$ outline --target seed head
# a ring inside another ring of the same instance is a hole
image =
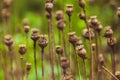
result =
[[[116,77],[120,80],[120,71],[116,71],[115,74]]]
[[[49,19],[52,17],[52,14],[48,12],[46,12],[46,18]]]
[[[24,30],[26,34],[27,33],[29,32],[30,26],[24,26]]]
[[[23,55],[26,53],[26,46],[24,44],[20,44],[22,45],[19,45],[19,52],[22,56]]]
[[[117,15],[120,19],[120,7],[118,7],[117,11]]]
[[[48,44],[47,37],[46,35],[39,35],[39,38],[38,43],[41,48],[45,48],[47,45]]]
[[[78,39],[80,40],[76,41],[75,46],[79,46],[82,45],[82,40]]]
[[[2,9],[2,13],[1,11],[2,15],[2,17],[6,19],[6,20],[9,19],[9,18],[11,14],[9,10],[7,9]]]
[[[55,48],[57,54],[60,55],[64,54],[63,53],[63,48],[60,46],[56,46],[56,50]]]
[[[103,54],[99,54],[98,58],[99,56],[99,63],[102,65],[104,65],[104,58]]]
[[[66,12],[68,16],[71,16],[73,12],[73,6],[74,5],[70,4],[65,5],[67,6]]]
[[[57,21],[63,19],[64,19],[64,15],[62,10],[60,10],[56,12],[56,19]]]
[[[59,30],[63,30],[65,26],[65,20],[63,19],[59,20],[57,23],[57,27]]]
[[[70,64],[69,60],[65,57],[61,57],[60,59],[61,63],[61,67],[64,69],[67,69],[70,65]]]
[[[108,27],[105,27],[104,37],[109,38],[113,36],[113,31],[110,26],[106,26]]]
[[[93,43],[92,43],[91,47],[92,45],[92,50],[95,51],[96,45],[97,44]]]
[[[5,7],[10,7],[12,1],[10,0],[4,0],[3,2]]]
[[[47,4],[49,2],[53,3],[53,0],[45,0]]]
[[[29,72],[31,69],[31,63],[27,62],[26,65],[26,70]]]
[[[51,13],[51,12],[53,9],[53,4],[54,3],[48,2],[45,4],[45,8],[47,12]]]
[[[13,42],[13,39],[11,35],[8,35],[4,36],[4,42],[8,47],[12,46]]]
[[[83,13],[79,13],[78,15],[80,19],[85,20],[86,19],[86,15]]]
[[[32,29],[31,39],[35,41],[39,39],[39,35],[38,31],[39,33],[38,29],[34,28],[35,29]]]
[[[25,26],[29,26],[29,21],[26,17],[23,21],[23,25]]]
[[[107,38],[107,42],[108,46],[114,46],[117,42],[115,37],[109,37],[111,38]]]
[[[97,16],[92,16],[90,17],[91,23],[93,26],[94,26],[98,24]]]
[[[79,0],[79,5],[81,8],[85,8],[85,4],[84,0]]]

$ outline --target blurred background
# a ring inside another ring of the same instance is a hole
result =
[[[5,26],[2,18],[3,0],[0,0],[0,54],[2,54],[4,62],[6,62],[3,64],[1,59],[0,61],[0,80],[4,80],[4,74],[3,70],[2,65],[5,65],[7,69],[7,62],[8,60],[6,56],[7,52],[8,51],[6,46],[4,45],[3,40],[4,35],[9,34],[10,34],[13,36],[14,42],[14,52],[16,55],[17,60],[20,60],[20,56],[18,50],[19,43],[20,44],[26,44],[26,35],[24,31],[23,20],[25,19],[29,19],[30,29],[34,28],[38,28],[41,34],[48,34],[48,27],[45,11],[45,4],[44,0],[11,0],[10,13],[9,23],[9,27]],[[116,58],[117,67],[119,67],[116,69],[120,70],[119,66],[120,64],[120,58],[119,60],[120,54],[119,48],[120,44],[120,32],[119,34],[120,28],[120,20],[116,14],[117,8],[118,7],[120,6],[120,0],[85,0],[86,2],[86,8],[87,16],[89,19],[91,15],[92,16],[96,15],[98,20],[100,21],[103,26],[104,27],[110,25],[112,28],[114,32],[114,34],[117,39],[117,43],[115,50],[116,55],[118,55]],[[58,31],[56,26],[55,13],[58,10],[66,9],[66,4],[73,4],[74,12],[72,16],[72,22],[73,32],[74,30],[79,37],[83,40],[85,39],[82,36],[82,30],[87,27],[86,26],[84,22],[85,21],[80,20],[78,16],[78,13],[82,11],[78,4],[78,0],[54,0],[54,7],[53,18],[54,23],[53,25],[55,29],[55,44],[57,45],[59,40],[58,37]],[[33,63],[32,64],[32,68],[29,75],[29,80],[34,80],[35,78],[33,58],[33,42],[30,38],[31,32],[31,30],[29,34],[28,45],[28,52],[29,56],[25,55],[24,58],[24,63],[26,62],[26,58],[29,58],[29,62]],[[107,48],[107,43],[105,38],[103,36],[104,28],[101,33],[103,38],[102,39],[103,52],[106,54],[108,54],[106,61],[106,65],[110,70],[110,54],[109,56],[110,50],[108,46]],[[50,70],[51,72],[48,56],[48,47],[46,48],[45,65],[45,80],[49,80],[50,76]],[[39,77],[41,80],[42,71],[41,66],[40,53],[40,49],[41,48],[37,47],[37,55],[38,71]],[[66,37],[67,37],[68,29],[68,17],[66,13],[65,12],[66,25],[65,29],[66,33]],[[89,61],[85,61],[87,62],[87,72],[89,76]],[[88,50],[89,52],[88,41],[84,42],[84,41],[82,42],[86,44],[85,46]],[[56,79],[58,76],[57,72],[57,68],[55,65],[55,73]],[[19,68],[19,67],[15,65],[14,68]],[[80,62],[82,61],[80,60],[79,60]]]

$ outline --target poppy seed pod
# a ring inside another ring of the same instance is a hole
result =
[[[49,19],[52,17],[52,14],[48,12],[46,12],[46,18]]]
[[[12,36],[11,35],[8,35],[4,36],[4,42],[8,47],[12,46],[13,42]]]
[[[94,26],[96,26],[98,23],[97,16],[91,16],[90,19],[91,24]]]
[[[62,10],[58,10],[56,13],[56,20],[58,21],[59,20],[64,19],[64,15]]]
[[[23,55],[26,53],[26,48],[24,44],[20,44],[22,45],[19,45],[19,52],[22,56]]]
[[[70,32],[69,34],[68,32],[69,38],[69,42],[74,45],[75,45],[75,44],[79,39],[76,35],[76,33],[74,32]]]
[[[6,20],[9,19],[9,18],[11,14],[9,10],[7,9],[2,9],[2,13],[1,11],[2,15],[2,17],[6,19]]]
[[[32,29],[31,39],[35,41],[39,39],[39,35],[38,31],[39,33],[38,29],[34,28],[35,29]]]
[[[66,57],[62,57],[60,59],[61,63],[61,67],[64,69],[68,69],[66,68],[70,67],[70,62]]]
[[[10,0],[4,0],[3,2],[5,7],[10,7],[12,1]]]
[[[30,26],[24,26],[24,30],[26,34],[27,33],[29,32]]]
[[[105,27],[104,37],[109,38],[113,36],[113,31],[110,26],[106,26],[108,27]]]
[[[120,7],[118,7],[117,11],[117,15],[120,19]]]
[[[47,12],[51,13],[51,12],[53,9],[53,4],[54,3],[48,2],[45,4],[45,8]]]
[[[90,30],[90,36],[88,30],[89,29],[84,29],[83,32],[83,37],[87,39],[89,39],[91,37],[92,40],[95,36],[92,30]]]
[[[117,42],[115,37],[109,37],[111,38],[107,38],[107,42],[108,46],[114,46]]]
[[[59,30],[63,30],[65,26],[65,20],[63,19],[59,20],[57,23],[57,27]]]
[[[98,59],[99,59],[99,63],[102,65],[104,65],[104,58],[103,54],[99,54]]]
[[[116,77],[120,80],[120,71],[116,71],[115,74]]]
[[[96,45],[97,44],[93,43],[90,45],[92,46],[92,50],[95,51]]]
[[[98,22],[94,27],[94,28],[97,32],[101,32],[102,28],[103,28],[100,22]]]
[[[78,39],[80,40],[76,41],[75,46],[79,46],[82,45],[82,40]]]
[[[27,61],[26,66],[26,70],[29,72],[31,69],[31,63],[28,63]]]
[[[84,0],[79,0],[79,5],[81,8],[85,8],[85,4]]]
[[[83,13],[79,13],[78,15],[80,19],[85,20],[86,19],[86,15]]]
[[[63,48],[60,46],[56,46],[55,50],[58,55],[62,55],[63,53]]]
[[[67,6],[66,12],[68,16],[71,16],[73,12],[73,6],[74,5],[70,4],[65,5]]]
[[[51,2],[52,4],[53,0],[45,0],[46,3]]]
[[[82,46],[78,46],[77,49],[77,53],[81,58],[86,59],[87,58],[86,55],[86,49],[81,47]]]
[[[45,48],[46,47],[48,43],[46,35],[39,35],[38,43],[41,48]]]
[[[29,22],[27,18],[26,17],[23,21],[23,25],[25,26],[29,26]]]
[[[66,75],[68,76],[64,76],[62,80],[74,80],[72,75]]]

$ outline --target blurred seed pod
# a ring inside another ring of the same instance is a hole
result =
[[[35,41],[39,39],[39,32],[38,34],[39,30],[35,28],[33,29],[32,30],[31,39]]]
[[[99,63],[102,65],[104,65],[104,58],[103,54],[99,54],[98,59],[99,59]]]
[[[19,52],[22,56],[23,55],[26,53],[26,46],[24,44],[20,44],[22,45],[19,45]]]
[[[10,7],[12,1],[10,0],[4,0],[3,3],[4,7],[8,8],[9,7]]]
[[[85,1],[83,0],[79,0],[79,5],[81,8],[85,8]]]
[[[80,40],[76,41],[75,46],[79,46],[82,45],[82,40],[78,39]]]
[[[66,75],[68,76],[64,76],[62,80],[74,80],[72,75]]]
[[[29,21],[26,17],[24,20],[23,18],[23,25],[25,26],[29,26]]]
[[[108,46],[114,46],[117,42],[115,37],[109,37],[111,38],[107,38],[107,42]]]
[[[66,12],[68,16],[72,16],[74,10],[73,9],[73,5],[71,4],[67,4],[66,7],[67,5]]]
[[[115,74],[116,77],[120,80],[120,71],[116,71]]]
[[[65,20],[63,19],[59,20],[57,23],[57,27],[59,30],[63,30],[65,26]]]
[[[63,53],[63,48],[60,46],[56,46],[55,50],[58,55],[62,55]]]
[[[95,43],[92,43],[92,50],[95,51],[96,45]]]
[[[64,69],[66,69],[70,67],[70,61],[65,57],[61,57],[60,59],[61,63],[61,67]]]
[[[90,19],[91,24],[94,26],[96,26],[98,23],[97,16],[91,16]]]
[[[2,13],[1,11],[2,15],[2,17],[7,20],[7,18],[8,20],[11,14],[9,10],[7,9],[2,9]]]
[[[109,38],[113,36],[113,31],[110,26],[106,26],[108,27],[105,27],[104,37]]]
[[[117,10],[117,15],[120,19],[120,7],[118,7]]]
[[[80,19],[85,20],[86,19],[86,15],[83,13],[79,13],[78,15]]]
[[[30,26],[24,26],[24,29],[25,33],[28,33],[30,29]]]
[[[38,43],[41,48],[45,48],[48,44],[47,37],[46,35],[39,35]]]
[[[13,39],[11,35],[5,35],[4,38],[4,42],[8,47],[12,46],[13,43]]]
[[[95,36],[94,32],[90,29],[90,36],[88,30],[89,29],[84,29],[83,32],[83,37],[87,39],[89,39],[91,37],[92,40]]]
[[[51,13],[53,9],[53,3],[49,2],[45,3],[45,8],[47,12]]]
[[[48,12],[46,12],[46,18],[49,19],[52,17],[52,14]]]
[[[53,3],[53,0],[45,0],[47,4],[49,2]]]
[[[56,13],[56,20],[58,21],[62,19],[64,19],[64,15],[62,10],[58,10]]]
[[[26,69],[28,73],[31,69],[31,63],[27,62],[26,65]]]
[[[75,45],[78,40],[79,42],[79,38],[77,37],[75,32],[70,32],[69,34],[68,32],[69,38],[69,42],[74,45]]]

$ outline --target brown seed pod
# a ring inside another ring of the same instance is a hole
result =
[[[13,42],[13,39],[11,35],[8,35],[4,36],[4,42],[8,47],[12,46]]]
[[[53,0],[45,0],[47,4],[49,2],[53,3]]]
[[[47,12],[51,13],[51,12],[53,9],[53,4],[54,3],[48,2],[45,4],[45,8]]]
[[[29,21],[26,17],[23,21],[23,25],[25,26],[29,26]]]
[[[79,0],[79,5],[81,8],[85,8],[85,4],[84,0]]]
[[[120,71],[116,71],[115,74],[116,77],[120,80]]]
[[[111,47],[115,45],[117,42],[115,37],[109,37],[111,38],[107,38],[107,42],[108,46],[112,46]]]
[[[84,29],[83,32],[83,37],[87,39],[89,39],[91,37],[92,40],[95,36],[92,30],[90,30],[90,36],[88,30],[89,29]]]
[[[23,55],[26,53],[26,46],[24,44],[20,44],[22,45],[19,45],[19,52],[22,56]]]
[[[118,7],[117,11],[117,15],[120,19],[120,7]]]
[[[2,13],[1,11],[2,15],[2,17],[7,20],[7,18],[8,20],[11,14],[9,10],[7,9],[2,9]]]
[[[52,14],[48,12],[46,12],[46,18],[49,19],[52,17]]]
[[[63,30],[65,26],[65,20],[63,19],[59,20],[57,23],[57,27],[59,30]]]
[[[108,27],[105,27],[104,37],[109,38],[113,36],[113,31],[110,26],[106,26]]]
[[[66,69],[70,67],[70,61],[65,57],[61,57],[60,59],[61,63],[61,67],[64,69]]]
[[[78,39],[80,40],[76,41],[75,46],[79,46],[82,45],[82,40]]]
[[[94,28],[97,32],[101,32],[102,28],[103,28],[100,22],[99,21],[97,25],[96,23],[96,27],[95,25]]]
[[[59,20],[64,19],[64,15],[62,10],[58,10],[56,13],[56,20],[58,21]]]
[[[4,7],[8,7],[6,8],[10,7],[12,1],[10,0],[5,0],[3,1]]]
[[[79,13],[78,15],[80,19],[85,20],[86,19],[86,15],[83,13]]]
[[[66,12],[68,16],[71,16],[73,12],[73,6],[74,5],[70,4],[65,5],[67,6]]]
[[[97,44],[93,43],[92,43],[91,47],[92,45],[92,50],[95,51],[96,45]]]
[[[31,39],[35,41],[39,39],[39,32],[38,34],[39,30],[35,28],[33,29],[32,30]]]
[[[94,26],[96,26],[98,23],[97,16],[91,16],[90,19],[91,24]]]
[[[62,80],[74,80],[72,75],[66,75],[68,76],[64,76]]]
[[[28,73],[31,69],[31,63],[27,62],[26,65],[26,69]]]
[[[60,46],[56,46],[55,50],[58,55],[62,55],[63,53],[63,48]]]
[[[25,33],[28,33],[30,29],[30,26],[24,26],[24,29]]]
[[[99,63],[102,65],[104,65],[104,58],[103,54],[99,54],[98,59],[99,59]]]
[[[46,35],[39,35],[38,43],[41,48],[45,48],[48,44],[47,37]]]

